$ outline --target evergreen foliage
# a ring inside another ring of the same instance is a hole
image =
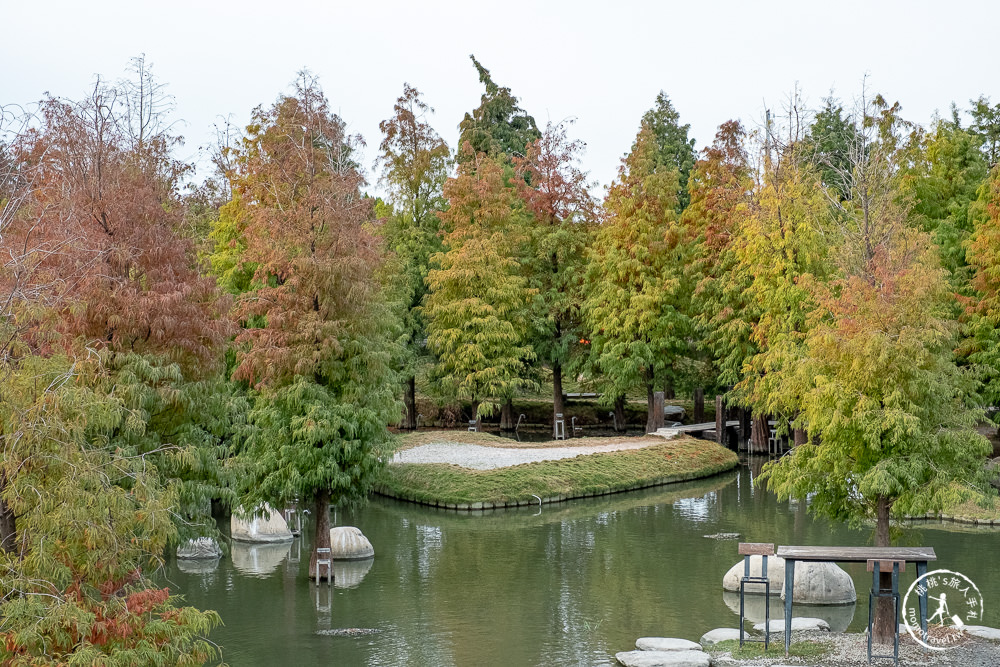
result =
[[[447,181],[443,189],[450,206],[442,215],[445,228],[445,251],[431,258],[439,268],[430,269],[427,280],[430,290],[424,311],[428,321],[428,345],[438,359],[434,374],[448,393],[463,399],[471,399],[478,408],[474,418],[493,413],[499,404],[513,397],[517,391],[535,387],[530,371],[535,355],[529,340],[532,300],[538,291],[530,286],[519,261],[529,237],[529,215],[518,193],[514,172],[499,160],[481,153],[460,163],[457,176]]]
[[[508,160],[516,156],[522,156],[526,154],[528,144],[538,139],[540,134],[534,118],[518,106],[518,99],[512,95],[510,89],[496,84],[488,71],[474,56],[469,55],[486,90],[481,98],[481,104],[470,113],[466,113],[460,125],[458,162],[474,161],[475,154],[484,153],[494,158],[501,157]],[[471,152],[465,149],[466,142],[471,146]]]
[[[383,464],[378,446],[387,438],[386,425],[397,406],[395,399],[398,330],[381,286],[382,247],[372,223],[372,200],[362,196],[363,179],[353,159],[355,139],[346,134],[344,122],[332,112],[318,83],[305,71],[298,79],[294,95],[282,97],[269,109],[258,108],[234,157],[232,206],[216,230],[220,252],[214,264],[236,278],[253,273],[249,281],[229,280],[230,288],[245,286],[233,311],[243,327],[235,338],[233,379],[250,386],[250,409],[234,450],[242,473],[243,497],[251,507],[299,502],[315,507],[316,537],[310,568],[315,571],[315,548],[329,547],[329,505],[364,499],[370,482]]]
[[[659,168],[676,170],[678,174],[678,187],[676,212],[680,215],[691,201],[688,186],[690,175],[695,163],[695,139],[687,137],[690,130],[690,124],[680,125],[680,116],[673,106],[665,92],[660,91],[653,107],[643,115],[642,122],[652,131],[656,145],[656,160]]]
[[[589,329],[593,362],[600,373],[600,383],[611,398],[621,396],[638,386],[646,389],[652,411],[652,390],[665,380],[675,359],[685,352],[691,325],[686,306],[689,291],[685,289],[679,247],[683,238],[677,215],[677,170],[658,162],[658,147],[652,129],[644,123],[630,154],[623,159],[618,178],[609,191],[604,204],[604,220],[593,241],[582,309]]]

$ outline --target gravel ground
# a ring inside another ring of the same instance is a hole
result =
[[[487,470],[541,461],[571,458],[581,455],[632,449],[638,449],[665,441],[651,442],[647,441],[639,443],[620,442],[611,444],[580,446],[545,447],[526,449],[522,448],[490,447],[478,445],[454,443],[432,443],[397,452],[393,459],[393,463],[445,463],[478,470]]]
[[[847,634],[824,632],[794,633],[793,642],[813,639],[823,642],[832,642],[835,648],[832,653],[821,659],[782,658],[778,659],[772,658],[740,661],[731,659],[728,653],[713,656],[713,664],[720,667],[740,665],[746,667],[788,665],[806,665],[818,667],[860,667],[868,665],[866,636],[862,634]],[[1000,667],[1000,644],[984,639],[968,637],[956,646],[940,651],[926,650],[907,636],[902,636],[900,642],[899,665],[906,667]],[[892,665],[894,661],[890,659],[873,659],[871,664],[875,666]],[[891,646],[873,647],[875,653],[892,653]]]

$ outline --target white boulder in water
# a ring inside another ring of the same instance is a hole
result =
[[[255,543],[267,543],[292,541],[293,537],[282,515],[266,504],[263,515],[251,518],[253,513],[246,513],[241,510],[234,512],[231,518],[231,538],[236,541]]]
[[[330,530],[331,548],[331,556],[333,560],[363,560],[374,556],[373,546],[357,527],[349,526],[338,526]]]
[[[795,565],[794,580],[794,593],[793,602],[817,605],[837,605],[854,603],[857,598],[854,582],[848,573],[834,563],[826,562],[800,562]],[[786,591],[782,591],[782,598],[786,596]]]
[[[769,590],[771,595],[780,595],[784,581],[784,574],[785,562],[783,558],[776,556],[767,556],[767,576],[769,580]],[[740,581],[745,572],[745,561],[741,559],[738,563],[731,567],[724,576],[723,581],[724,590],[738,593],[740,589]],[[763,557],[759,555],[750,555],[750,576],[757,577],[761,576]],[[745,592],[749,594],[762,594],[766,591],[763,583],[746,583]],[[798,575],[798,566],[795,573]],[[795,601],[799,601],[797,597]]]
[[[190,539],[185,543],[178,546],[176,554],[178,559],[193,560],[199,560],[218,559],[223,555],[220,547],[214,539],[209,537],[199,537],[201,538]]]

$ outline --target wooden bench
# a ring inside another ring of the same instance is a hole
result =
[[[779,546],[775,554],[785,560],[785,649],[787,657],[790,644],[794,586],[794,572],[796,562],[839,562],[898,561],[915,563],[918,578],[927,573],[927,563],[937,559],[932,547],[870,547],[816,546]],[[927,592],[924,588],[919,595],[920,622],[923,636],[927,635]]]

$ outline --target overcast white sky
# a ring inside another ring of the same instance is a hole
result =
[[[97,73],[112,80],[123,75],[131,57],[143,53],[174,98],[190,160],[214,134],[213,123],[228,113],[243,126],[253,106],[272,103],[304,66],[318,75],[333,108],[368,143],[364,158],[369,168],[381,139],[377,124],[389,115],[405,81],[417,87],[437,113],[430,120],[453,148],[463,114],[478,105],[482,90],[468,55],[473,52],[500,85],[509,87],[542,127],[547,120],[578,119],[570,135],[588,143],[584,166],[604,186],[614,178],[621,155],[629,149],[641,118],[661,89],[667,92],[700,148],[710,142],[719,123],[737,117],[750,127],[760,123],[765,107],[780,108],[797,82],[813,108],[832,90],[847,103],[856,96],[867,73],[870,88],[902,103],[904,118],[926,124],[936,110],[946,115],[953,100],[963,107],[982,93],[1000,103],[996,31],[1000,8],[996,1],[775,0],[767,3],[733,0],[640,2],[635,0],[516,2],[277,0],[269,1],[175,0],[171,2],[8,0],[3,9],[4,37],[0,44],[0,104],[33,102],[47,92],[69,98],[82,98]]]

